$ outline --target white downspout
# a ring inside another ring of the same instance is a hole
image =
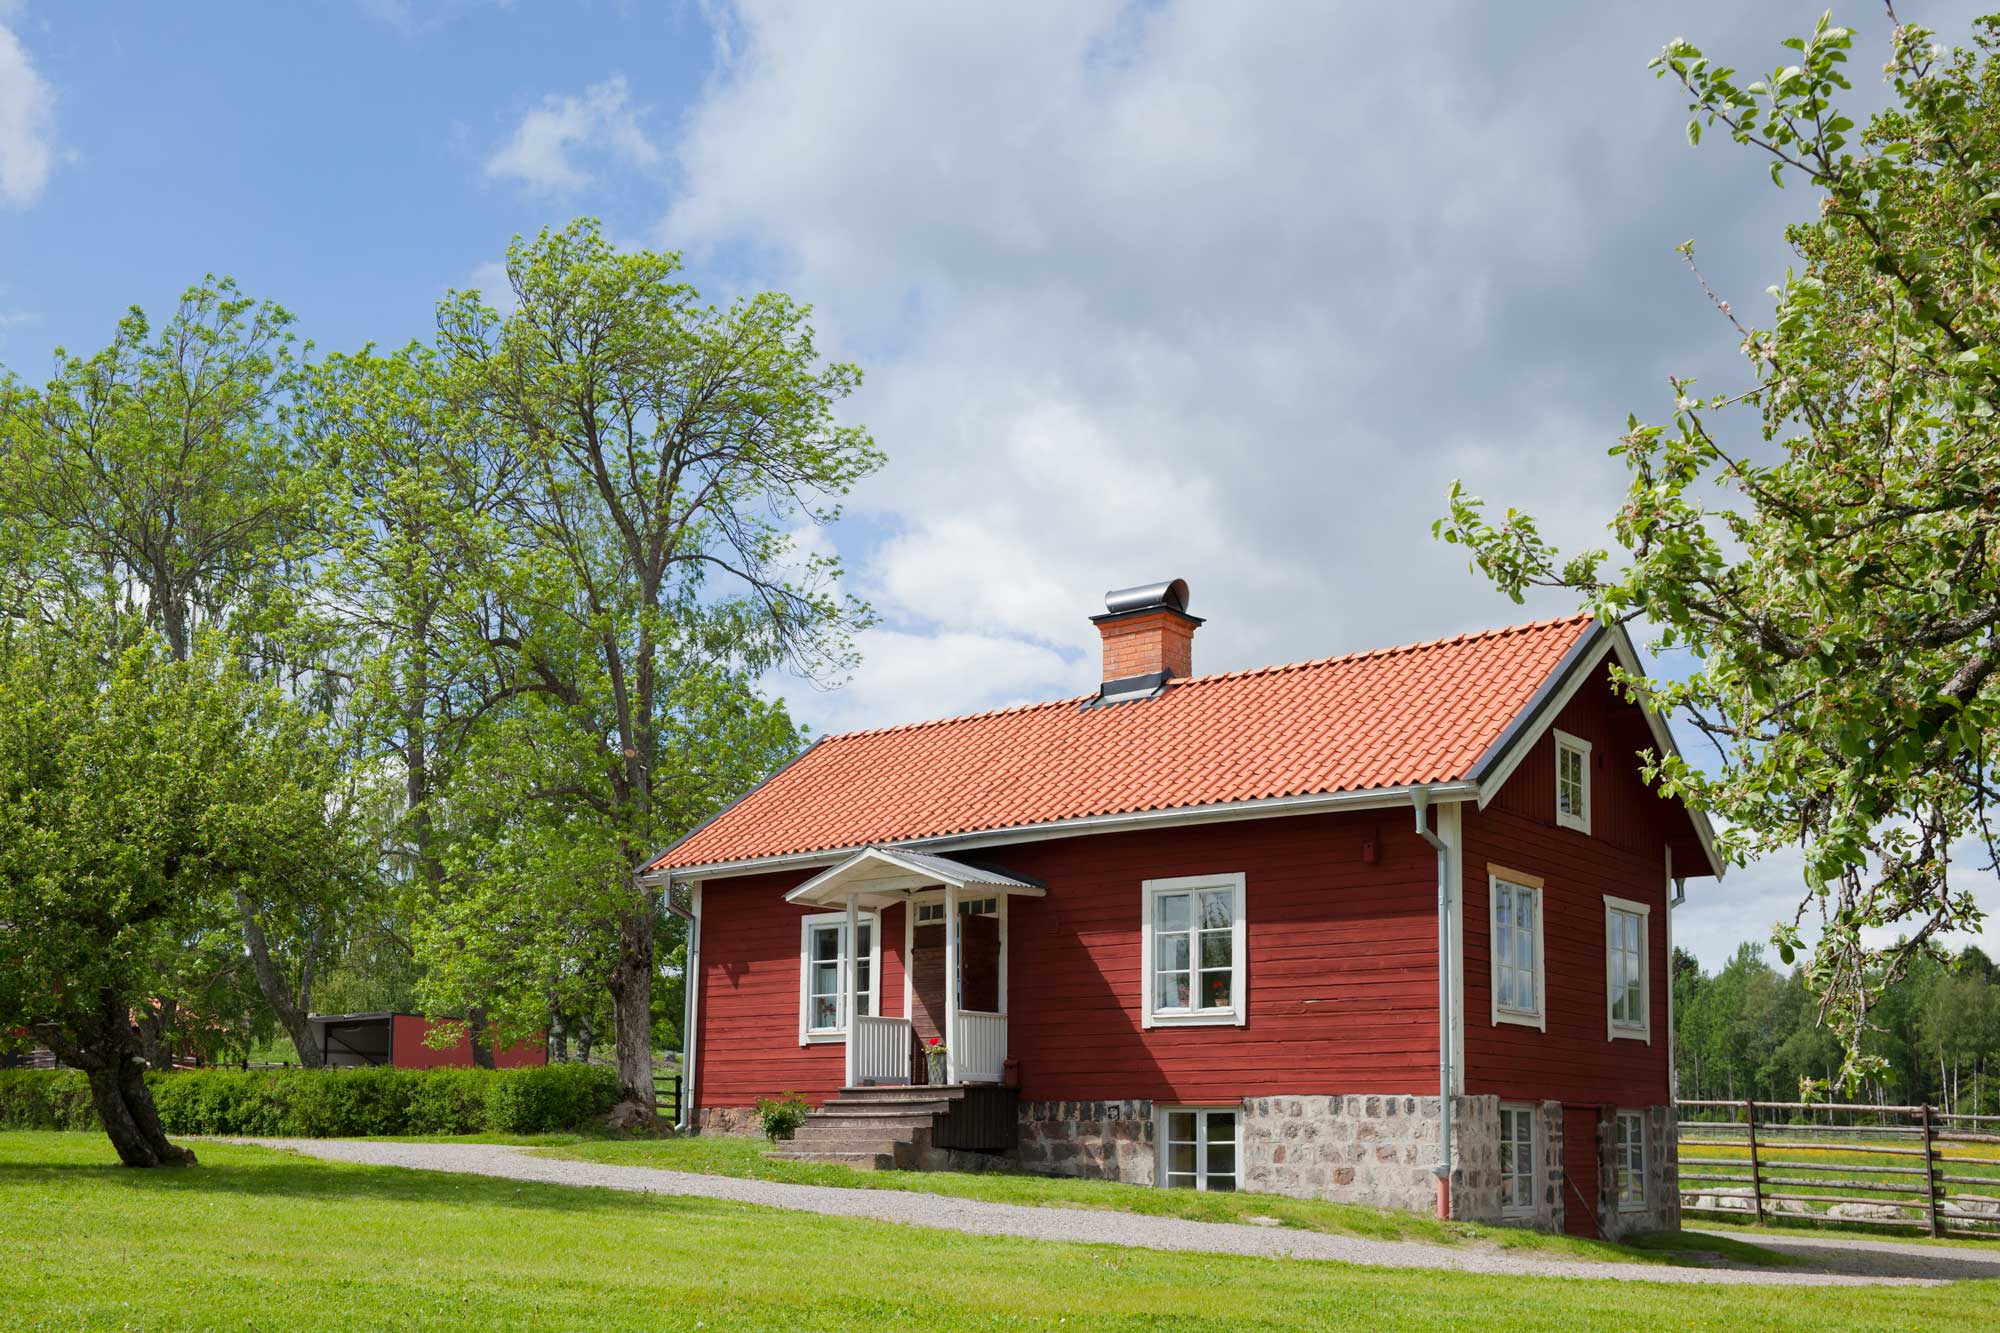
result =
[[[1449,880],[1449,846],[1430,828],[1429,813],[1430,791],[1420,786],[1412,791],[1416,831],[1435,851],[1437,859],[1438,925],[1440,1123],[1438,1163],[1433,1169],[1437,1191],[1437,1215],[1441,1220],[1450,1218],[1451,1139],[1452,1123],[1452,990],[1453,986],[1451,896]]]
[[[685,961],[684,1010],[680,1116],[675,1128],[678,1133],[687,1133],[694,1121],[696,1023],[698,1016],[698,996],[701,976],[700,965],[700,936],[702,884],[697,880],[691,887],[689,933]],[[672,884],[669,878],[665,891],[671,898]]]

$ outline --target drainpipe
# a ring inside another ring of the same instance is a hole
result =
[[[701,974],[700,944],[702,882],[696,880],[691,888],[687,949],[685,955],[684,1015],[682,1033],[681,1104],[675,1130],[686,1134],[694,1123],[696,1034],[695,1027],[698,1017],[698,996]],[[672,882],[669,878],[665,892],[667,901],[671,903]]]
[[[1451,1135],[1452,1124],[1451,1067],[1452,1044],[1451,1029],[1452,1005],[1451,909],[1448,846],[1429,826],[1430,789],[1421,786],[1412,791],[1416,831],[1435,851],[1437,860],[1438,928],[1440,1116],[1439,1159],[1435,1169],[1438,1219],[1447,1220],[1450,1216]]]

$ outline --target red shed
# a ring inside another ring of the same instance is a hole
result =
[[[384,1012],[335,1015],[314,1015],[309,1018],[330,1067],[388,1065],[400,1068],[473,1067],[473,1058],[469,1034],[461,1032],[453,1044],[434,1048],[425,1041],[436,1025],[423,1015]],[[544,1039],[532,1039],[500,1046],[493,1054],[496,1069],[547,1064],[547,1049]]]
[[[798,1089],[818,1108],[790,1151],[864,1165],[969,1166],[978,1153],[1042,1171],[1202,1189],[1248,1188],[1605,1234],[1678,1225],[1668,1010],[1672,907],[1686,878],[1722,873],[1705,819],[1646,787],[1639,754],[1673,747],[1663,721],[1617,694],[1610,667],[1640,668],[1624,630],[1582,616],[1259,670],[1195,676],[1186,584],[1176,581],[1112,593],[1096,623],[1104,638],[1103,682],[1086,696],[955,719],[828,737],[641,869],[651,884],[683,887],[693,925],[684,1118],[701,1130],[744,1130],[757,1097]]]

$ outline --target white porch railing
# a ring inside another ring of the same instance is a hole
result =
[[[1000,1082],[1008,1050],[1007,1019],[1006,1014],[961,1010],[958,1015],[958,1035],[955,1048],[957,1077],[962,1082]]]
[[[907,1084],[910,1080],[912,1025],[908,1019],[858,1015],[854,1018],[855,1076],[856,1084]]]

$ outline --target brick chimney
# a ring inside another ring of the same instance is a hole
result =
[[[1194,631],[1204,621],[1187,613],[1188,588],[1184,579],[1166,581],[1107,593],[1105,613],[1091,618],[1102,638],[1103,660],[1100,690],[1094,705],[1120,703],[1156,695],[1168,679],[1192,675],[1191,642]]]

